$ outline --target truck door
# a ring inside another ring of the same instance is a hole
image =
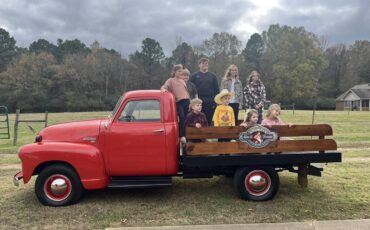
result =
[[[121,113],[113,122],[110,127],[106,140],[109,158],[110,172],[111,176],[127,176],[160,175],[164,175],[166,171],[166,167],[165,130],[162,116],[161,115],[161,105],[159,99],[137,99],[139,100],[130,99],[124,106]]]

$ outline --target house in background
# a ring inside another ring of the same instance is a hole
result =
[[[336,110],[352,110],[365,111],[369,111],[370,91],[370,83],[366,84],[356,85],[341,95],[337,98],[336,99]]]

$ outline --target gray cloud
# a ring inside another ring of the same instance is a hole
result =
[[[282,8],[273,10],[265,20],[261,21],[258,27],[261,31],[267,29],[270,24],[278,23],[279,24],[293,26],[304,26],[308,30],[320,36],[324,36],[331,44],[338,43],[352,43],[356,40],[370,40],[370,24],[368,23],[370,18],[370,2],[365,0],[357,0],[349,1],[339,0],[313,1],[297,0],[293,1],[289,0],[284,0],[281,2]]]
[[[17,41],[18,46],[28,47],[34,41],[42,37],[54,43],[59,37],[64,40],[77,38],[89,46],[95,39],[107,48],[113,48],[125,55],[141,49],[141,41],[147,37],[153,38],[160,42],[166,53],[170,54],[176,45],[176,38],[193,45],[200,44],[203,40],[211,37],[214,32],[231,32],[239,37],[245,45],[247,38],[255,31],[241,30],[235,30],[235,24],[240,22],[241,18],[246,18],[244,23],[248,23],[248,15],[257,10],[257,6],[245,0],[223,0],[205,1],[191,0],[187,1],[153,0],[131,0],[117,1],[84,0],[76,1],[72,0],[56,1],[40,0],[36,1],[16,0],[12,1],[0,0],[0,26],[8,30]],[[279,2],[279,7],[273,8],[260,18],[253,26],[260,32],[267,30],[269,25],[278,23],[282,25],[297,26],[304,26],[307,30],[327,37],[331,43],[345,42],[350,43],[359,39],[370,39],[370,27],[368,23],[370,17],[369,2],[364,0],[350,1],[306,1],[302,0],[292,1],[284,0]]]

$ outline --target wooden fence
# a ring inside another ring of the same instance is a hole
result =
[[[0,139],[10,139],[9,121],[8,110],[6,106],[0,106]]]
[[[17,109],[16,112],[14,127],[14,140],[13,145],[15,146],[17,144],[18,134],[18,129],[19,123],[25,122],[29,123],[30,122],[41,122],[45,123],[45,127],[47,127],[48,123],[48,111],[45,112],[45,116],[44,120],[20,120],[20,109]]]

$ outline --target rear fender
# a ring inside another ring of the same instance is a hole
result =
[[[50,142],[44,143],[37,143],[26,145],[20,148],[19,155],[22,161],[23,180],[26,184],[33,175],[37,174],[43,167],[55,163],[62,163],[70,165],[78,174],[85,189],[94,189],[103,188],[108,185],[108,177],[105,169],[104,160],[99,149],[94,146],[86,144],[76,143]]]

